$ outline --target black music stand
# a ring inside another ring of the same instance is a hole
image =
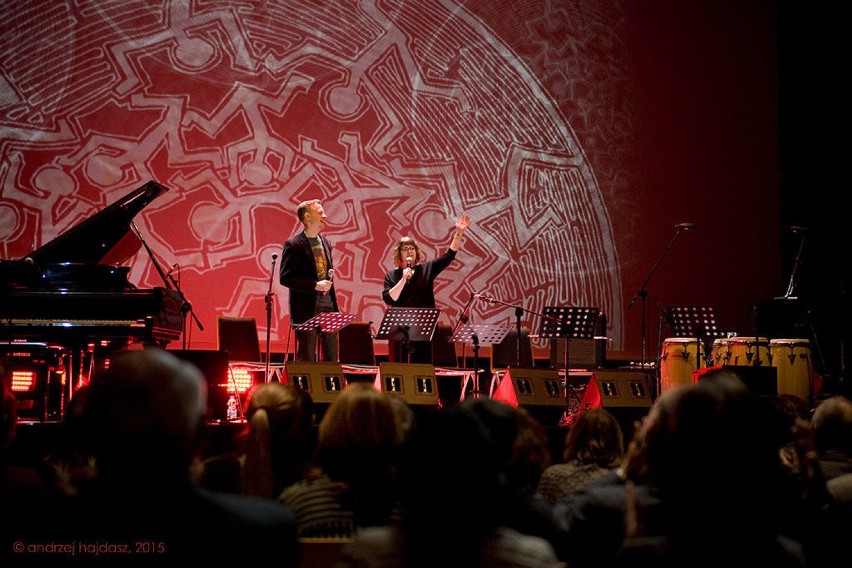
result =
[[[569,368],[569,347],[571,339],[593,339],[598,318],[600,314],[600,307],[574,307],[546,306],[542,312],[546,317],[542,317],[538,337],[554,339],[566,338],[565,361],[566,373]]]
[[[303,323],[298,325],[294,329],[300,331],[313,331],[317,333],[317,337],[316,348],[317,354],[316,361],[322,361],[322,351],[321,347],[322,343],[322,337],[324,334],[337,332],[355,319],[355,315],[341,312],[322,312]]]
[[[709,368],[711,353],[709,342],[715,338],[728,335],[720,330],[716,318],[714,306],[670,306],[665,309],[666,318],[674,337],[683,338],[695,338],[703,342],[705,358]]]
[[[415,341],[431,342],[440,313],[438,308],[422,308],[390,307],[385,314],[375,338],[402,341],[404,361],[410,364],[410,342]]]
[[[570,384],[570,361],[569,356],[571,339],[593,339],[597,322],[600,314],[600,307],[576,307],[546,306],[543,310],[544,317],[542,317],[538,336],[542,338],[548,338],[554,340],[561,338],[566,339],[565,350],[565,382],[566,402],[570,413],[571,406],[567,398],[569,391],[573,394],[579,406],[579,400],[574,390],[574,386]]]
[[[455,331],[451,339],[452,342],[472,342],[474,346],[474,371],[476,379],[472,393],[475,399],[480,395],[479,372],[479,348],[481,344],[492,344],[501,343],[513,326],[511,323],[495,324],[475,324],[465,323]]]

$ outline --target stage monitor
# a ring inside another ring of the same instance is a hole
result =
[[[379,370],[381,390],[389,395],[401,398],[409,404],[420,406],[425,405],[438,407],[438,392],[434,366],[429,364],[382,362]]]
[[[308,392],[315,403],[330,403],[338,397],[346,385],[344,374],[341,364],[330,362],[309,362],[286,362],[285,367],[286,380],[290,384]]]

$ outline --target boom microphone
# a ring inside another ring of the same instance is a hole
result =
[[[696,223],[681,223],[676,225],[672,228],[674,228],[678,230],[687,230],[697,227]]]
[[[482,293],[477,292],[473,294],[474,298],[482,300],[488,302],[492,302],[493,298],[487,295]]]

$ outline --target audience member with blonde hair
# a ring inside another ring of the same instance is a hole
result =
[[[326,410],[319,424],[317,461],[321,474],[314,478],[303,479],[284,489],[277,499],[296,510],[300,537],[350,536],[359,527],[383,524],[391,519],[396,503],[396,495],[394,472],[404,434],[397,412],[387,395],[366,382],[353,382],[348,385]]]
[[[244,463],[242,469],[242,493],[275,500],[284,488],[304,478],[315,463],[316,431],[312,396],[306,391],[283,383],[273,382],[258,385],[250,392],[245,416],[248,424]]]

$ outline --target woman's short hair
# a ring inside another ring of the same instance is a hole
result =
[[[394,263],[398,266],[405,267],[406,262],[402,253],[402,248],[406,246],[411,246],[415,247],[414,263],[420,262],[424,258],[424,254],[414,238],[406,236],[399,239],[394,249],[393,257]]]

